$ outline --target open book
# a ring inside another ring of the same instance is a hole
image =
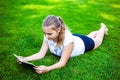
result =
[[[31,68],[35,67],[35,65],[29,62],[26,62],[22,61],[22,59],[18,56],[16,54],[12,54],[17,58],[17,60],[22,63],[20,64],[29,68]]]

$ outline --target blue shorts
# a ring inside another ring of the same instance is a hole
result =
[[[93,39],[90,38],[86,36],[78,34],[72,34],[75,36],[79,37],[83,40],[85,47],[85,52],[89,51],[94,49],[95,44],[93,40]]]

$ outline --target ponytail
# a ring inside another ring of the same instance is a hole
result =
[[[63,44],[65,36],[65,31],[66,27],[62,18],[60,17],[58,17],[58,18],[61,23],[61,30],[59,34],[58,39],[57,45],[60,46],[62,44]]]

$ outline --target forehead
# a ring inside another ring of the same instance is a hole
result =
[[[45,27],[41,28],[43,29],[43,32],[47,33],[51,33],[56,30],[52,29],[55,27],[51,26],[48,26],[50,27]]]

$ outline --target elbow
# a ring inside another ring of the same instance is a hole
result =
[[[45,57],[45,55],[41,55],[39,52],[37,56],[39,60],[40,59],[41,59]]]
[[[60,62],[61,67],[64,67],[66,64],[66,62]]]
[[[42,59],[46,56],[41,56],[40,59]]]

